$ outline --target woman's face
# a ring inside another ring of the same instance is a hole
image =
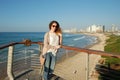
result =
[[[55,32],[57,24],[55,23],[54,22],[51,26],[51,30]]]

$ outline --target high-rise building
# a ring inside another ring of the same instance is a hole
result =
[[[118,31],[118,30],[115,24],[112,24],[111,31],[111,32],[115,32]]]
[[[105,25],[103,25],[103,32],[105,32]]]
[[[90,26],[85,30],[88,32],[93,32],[91,33],[98,32],[103,32],[105,30],[105,26],[99,25],[94,25],[96,24]]]

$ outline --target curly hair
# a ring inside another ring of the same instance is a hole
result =
[[[62,31],[58,22],[54,20],[50,22],[49,25],[49,29],[51,29],[52,24],[55,23],[57,24],[55,32],[57,34],[62,33]]]

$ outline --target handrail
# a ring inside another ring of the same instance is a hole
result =
[[[89,49],[83,48],[74,47],[68,46],[62,46],[62,48],[70,50],[72,50],[80,52],[85,52],[89,54],[94,54],[104,56],[112,57],[116,58],[120,58],[120,55],[116,55],[116,53],[113,53],[101,51]]]
[[[14,80],[15,76],[14,78],[13,69],[13,61],[14,57],[13,59],[14,52],[13,54],[14,49],[14,45],[20,44],[24,44],[26,46],[30,46],[32,44],[40,44],[38,45],[42,46],[42,42],[31,42],[31,40],[25,40],[22,42],[16,42],[12,43],[2,46],[0,46],[0,50],[8,47],[8,55],[7,68],[7,73],[9,80]]]
[[[14,42],[6,45],[0,46],[0,50],[6,48],[10,46],[13,46],[19,44],[25,44],[25,42]],[[44,43],[40,42],[32,42],[29,44],[40,44],[40,45]]]
[[[12,69],[13,59],[12,61],[13,53],[13,46],[18,44],[22,44],[28,46],[30,46],[32,44],[37,44],[41,46],[40,48],[41,48],[43,44],[44,43],[40,41],[38,42],[33,42],[29,40],[26,40],[22,42],[16,42],[5,45],[4,46],[0,46],[0,50],[5,48],[9,47],[8,54],[8,61],[9,59],[8,63],[7,72],[8,70],[7,74],[8,72],[8,78],[9,76],[10,80],[14,80],[14,75],[12,73]],[[83,48],[68,46],[63,45],[60,47],[67,50],[71,50],[79,52],[84,52],[88,54],[87,62],[88,60],[87,65],[88,63],[87,67],[88,71],[87,72],[87,78],[85,79],[89,80],[89,56],[90,54],[94,54],[103,56],[107,56],[116,58],[120,58],[120,55],[117,55],[114,53],[107,52],[95,50]]]
[[[104,56],[112,57],[116,58],[120,58],[120,55],[116,55],[116,53],[113,53],[101,51],[89,49],[77,47],[67,46],[63,45],[60,47],[68,50],[72,50],[80,52],[85,52],[89,54],[94,54]],[[25,44],[25,42],[13,42],[15,43],[11,43],[7,45],[1,46],[0,45],[0,50],[8,47],[13,45],[20,44]],[[43,45],[43,42],[39,41],[40,42],[30,42],[30,44],[36,44]]]

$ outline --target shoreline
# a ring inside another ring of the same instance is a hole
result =
[[[96,36],[99,34],[94,33],[96,34],[90,33],[84,33],[84,34],[89,36],[93,36],[97,38],[97,40],[96,38],[97,42],[89,45],[84,48],[90,49],[89,48],[93,47],[101,42],[101,40],[99,36]]]
[[[96,38],[97,42],[89,45],[84,48],[88,49],[92,49],[95,50],[104,51],[105,42],[106,38],[105,34],[96,33],[98,34],[94,33],[96,34],[90,33],[84,33],[84,35],[91,36],[93,36],[97,38],[97,40]],[[67,59],[68,59],[78,54],[80,52],[73,51],[72,53],[68,52],[70,53],[67,53]],[[61,58],[56,62],[60,63],[66,59],[66,52],[65,54],[61,56]],[[102,40],[102,36],[104,35],[104,38]],[[99,54],[98,56],[100,56]]]
[[[76,54],[73,53],[71,54],[69,54],[70,55],[71,55],[68,59],[67,57],[64,61],[62,61],[57,64],[56,63],[55,74],[56,74],[65,79],[66,80],[86,80],[86,70],[87,66],[86,68],[87,62],[87,58],[86,60],[87,56],[86,53],[80,52],[76,52]],[[89,45],[86,47],[85,48],[93,49],[94,50],[104,51],[104,49],[105,43],[107,38],[105,34],[97,33],[93,34],[87,33],[88,34],[84,33],[86,35],[98,37],[97,38],[98,41],[96,43]],[[89,63],[89,75],[90,75],[89,79],[92,80],[98,80],[98,74],[94,73],[97,71],[95,69],[96,65],[101,58],[101,55],[90,54],[89,57],[90,62]],[[63,57],[67,56],[68,57],[68,55],[67,53],[67,55],[63,55],[65,56]],[[73,56],[72,54],[75,54]],[[74,73],[75,71],[75,75]]]
[[[87,46],[85,48],[91,49],[104,51],[104,47],[106,43],[107,36],[103,33],[83,33],[86,35],[93,36],[97,37],[97,42]],[[100,48],[99,49],[99,47],[100,47]]]
[[[97,37],[97,42],[89,45],[84,48],[90,49],[88,48],[94,47],[94,45],[96,45],[100,43],[102,41],[98,38],[100,37],[94,36]],[[91,36],[91,35],[90,34],[90,36]]]
[[[70,57],[65,59],[67,60],[62,61],[62,65],[61,67],[61,63],[59,63],[56,71],[57,71],[61,70],[62,71],[64,69],[66,69],[65,72],[62,73],[63,72],[61,72],[62,74],[54,72],[59,75],[61,76],[59,77],[62,77],[68,80],[73,80],[73,78],[76,80],[86,80],[82,78],[85,78],[85,72],[81,73],[83,69],[84,70],[85,70],[84,68],[86,67],[81,65],[86,65],[85,61],[84,63],[86,55],[85,53],[78,52],[74,52],[72,53],[64,55],[67,57]],[[88,48],[91,49],[104,51],[105,42],[106,38],[105,34],[101,34],[97,33],[96,35],[96,33],[94,34],[86,33],[88,34],[84,33],[86,35],[93,36],[97,37],[97,42],[87,46],[84,48]],[[98,59],[95,59],[101,55],[90,55],[90,61],[94,62],[96,62],[94,61]],[[91,74],[91,70],[93,70],[95,66],[95,64],[91,64],[90,62],[90,68],[91,66],[90,72],[90,76]],[[90,80],[96,80],[98,79],[94,79],[90,77]],[[63,69],[61,69],[62,67]]]
[[[87,34],[91,36],[96,36],[98,41],[98,42],[92,45],[88,46],[89,49],[97,50],[102,51],[104,51],[104,48],[106,44],[106,40],[110,37],[107,37],[104,33],[100,34],[101,33],[98,33],[94,34]],[[90,80],[98,80],[99,75],[100,74],[96,73],[96,69],[95,68],[97,63],[98,65],[99,60],[101,59],[101,55],[93,55],[92,59],[91,60],[95,63],[89,66],[91,66],[90,77],[91,75]]]

